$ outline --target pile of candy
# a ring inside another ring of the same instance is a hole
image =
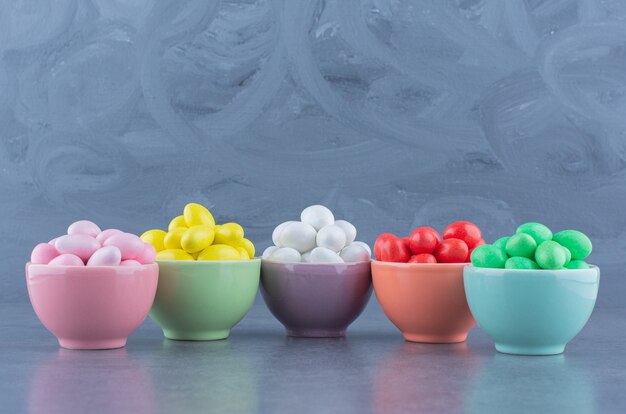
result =
[[[313,205],[304,209],[301,214],[301,221],[288,221],[280,224],[273,231],[272,238],[274,245],[267,248],[261,256],[265,259],[284,262],[331,263],[361,262],[370,260],[371,250],[365,242],[355,241],[357,232],[355,226],[344,220],[336,220],[331,210],[321,205]]]
[[[390,233],[381,234],[376,240],[374,248],[375,257],[380,261],[407,263],[458,263],[469,262],[471,253],[479,246],[485,244],[481,231],[475,224],[467,221],[458,221],[451,224],[443,231],[443,239],[436,230],[428,226],[417,227],[407,238],[400,238]]]
[[[184,208],[183,214],[174,218],[169,224],[167,232],[159,229],[148,230],[141,235],[141,239],[155,248],[157,260],[248,260],[255,258],[255,248],[252,242],[244,237],[244,230],[241,225],[233,222],[217,225],[211,212],[201,204],[189,203]]]
[[[142,241],[138,236],[115,229],[109,229],[102,231],[94,222],[82,220],[73,223],[68,227],[67,234],[56,238],[47,243],[40,243],[33,250],[31,254],[31,263],[68,266],[135,266],[154,263],[156,252],[153,246]]]
[[[575,230],[564,230],[553,235],[551,230],[543,224],[531,222],[517,227],[516,234],[510,237],[502,237],[492,244],[486,244],[475,249],[471,256],[471,263],[477,267],[523,269],[585,269],[590,267],[584,260],[592,251],[592,244],[589,238],[582,232]]]

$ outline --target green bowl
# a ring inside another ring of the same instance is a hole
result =
[[[157,261],[159,268],[159,280],[155,299],[149,314],[162,329],[166,338],[177,340],[216,340],[228,338],[231,329],[245,316],[253,304],[258,290],[260,278],[260,259],[235,261]]]

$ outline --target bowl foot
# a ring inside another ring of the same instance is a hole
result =
[[[169,339],[174,340],[201,341],[205,341],[220,340],[228,338],[230,331],[229,329],[224,330],[202,331],[187,331],[169,330],[163,329],[164,336]]]
[[[100,350],[113,349],[120,348],[126,346],[127,338],[112,339],[102,340],[88,340],[66,339],[58,338],[59,345],[64,348],[68,349],[81,350]]]
[[[517,355],[535,355],[539,356],[544,355],[555,355],[563,353],[565,349],[565,345],[555,345],[533,346],[522,346],[497,343],[495,345],[496,350],[501,353]]]
[[[345,329],[336,330],[328,329],[287,329],[286,332],[287,336],[294,337],[320,338],[326,338],[345,337],[346,331]]]
[[[465,341],[467,337],[467,333],[457,334],[438,335],[432,334],[423,334],[407,333],[403,333],[403,336],[406,341],[422,343],[459,343]]]

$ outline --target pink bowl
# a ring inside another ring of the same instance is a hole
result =
[[[39,319],[47,329],[55,335],[62,347],[73,349],[107,349],[124,347],[128,336],[138,328],[148,314],[155,296],[158,279],[158,265],[81,267],[41,265],[26,263],[26,282],[31,303]]]

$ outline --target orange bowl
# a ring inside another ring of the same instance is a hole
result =
[[[413,263],[401,263],[372,261],[372,275],[375,294],[385,314],[402,333],[406,341],[433,343],[453,343],[465,341],[469,332],[475,324],[466,299],[463,278],[463,270],[467,263],[439,263],[435,264]]]

